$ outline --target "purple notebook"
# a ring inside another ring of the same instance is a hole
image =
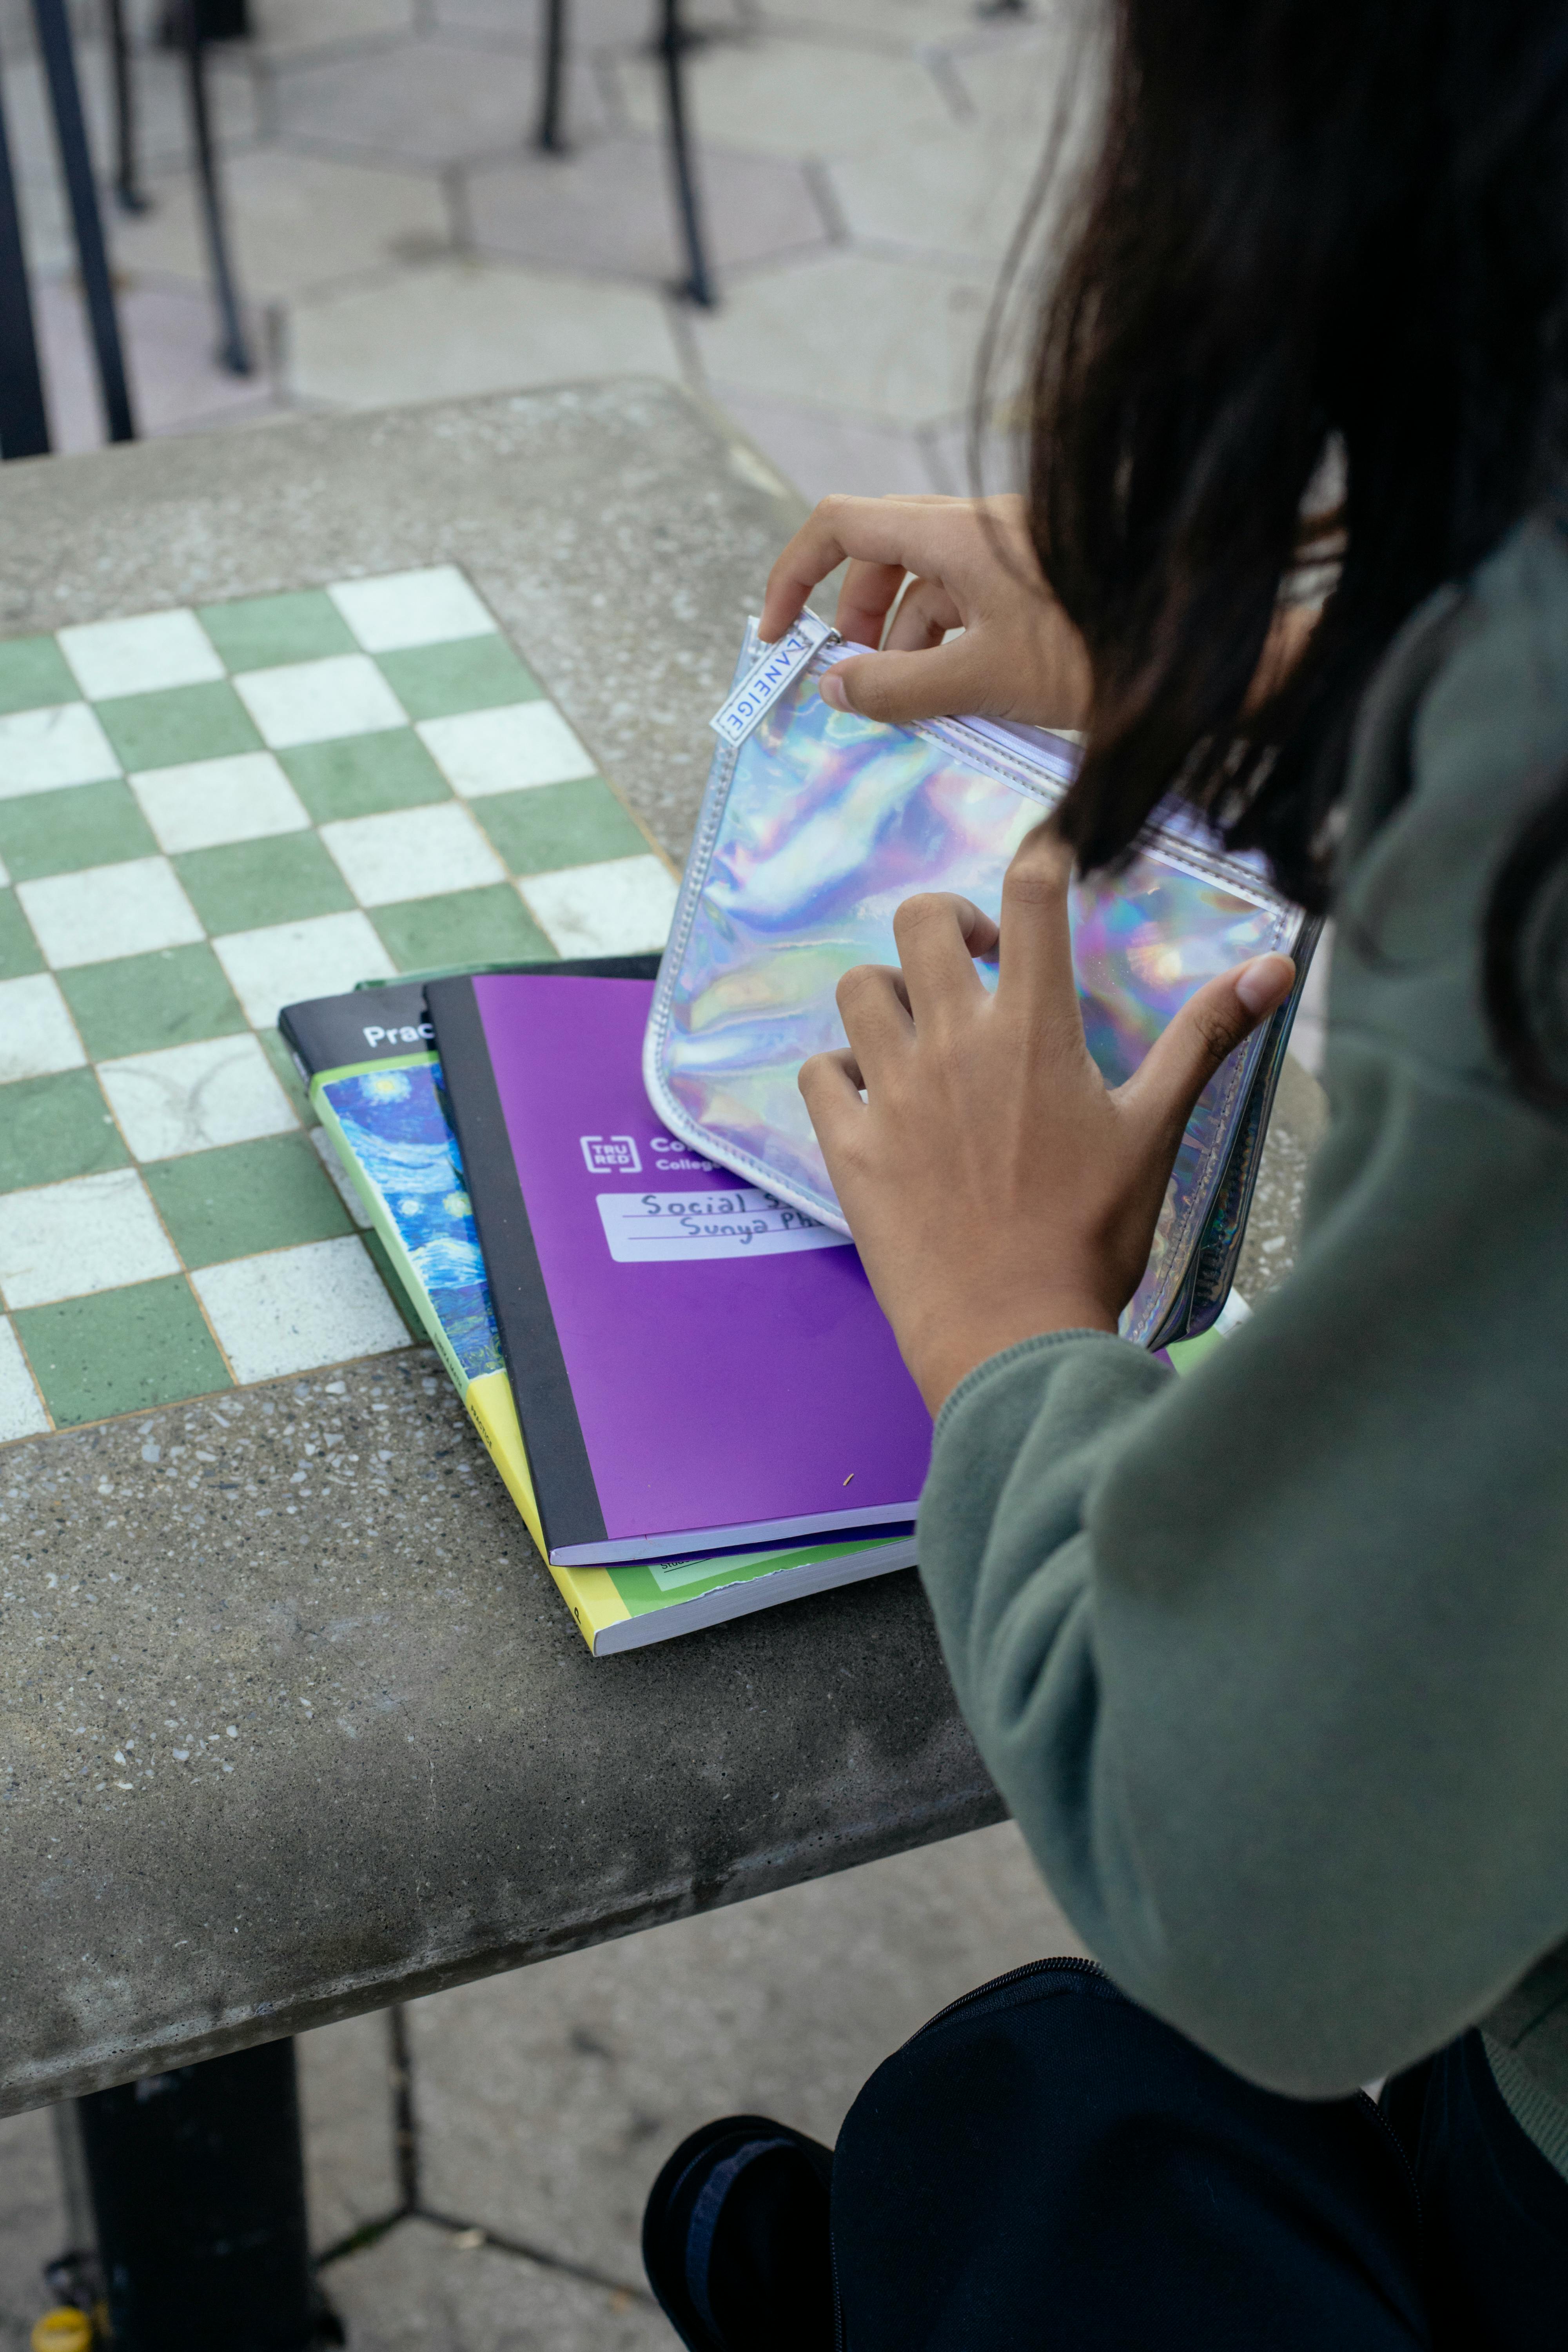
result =
[[[904,1525],[912,1520],[928,1462],[931,1426],[851,1244],[805,1215],[731,1178],[668,1137],[651,1114],[640,1078],[641,1047],[653,986],[634,981],[492,975],[431,982],[427,995],[552,1560],[581,1566]]]

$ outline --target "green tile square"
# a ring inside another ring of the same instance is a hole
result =
[[[81,700],[81,690],[53,636],[41,635],[0,641],[0,714]]]
[[[11,1318],[37,1381],[57,1425],[69,1425],[170,1403],[229,1388],[232,1381],[191,1288],[183,1276],[173,1276],[47,1306],[16,1310]]]
[[[400,971],[413,971],[458,963],[553,959],[556,951],[509,885],[499,885],[374,908],[370,919]]]
[[[428,1335],[419,1321],[381,1237],[374,1232],[364,1232],[359,1236],[372,1258],[385,1287],[414,1340],[428,1343]]]
[[[316,1115],[310,1107],[308,1089],[301,1078],[291,1050],[277,1028],[271,1027],[257,1032],[258,1039],[297,1115],[309,1126],[315,1123]]]
[[[313,833],[295,833],[183,854],[173,861],[186,891],[211,936],[353,908],[354,898],[322,844]]]
[[[122,767],[133,772],[260,750],[260,738],[236,691],[227,681],[218,680],[110,699],[93,706]]]
[[[43,970],[43,961],[35,938],[14,892],[7,888],[0,888],[0,982]]]
[[[471,803],[471,812],[485,830],[511,873],[524,876],[648,852],[648,842],[605,781],[595,777],[485,797]]]
[[[491,635],[382,654],[375,660],[412,719],[419,720],[539,698],[543,689],[503,636]]]
[[[117,780],[36,793],[0,802],[0,856],[16,882],[155,855],[160,848],[129,786]]]
[[[232,674],[359,650],[358,643],[325,592],[305,592],[240,600],[197,608],[197,616]]]
[[[243,1031],[248,1024],[211,947],[195,943],[66,971],[57,975],[90,1055],[96,1060],[184,1044]]]
[[[411,729],[403,728],[283,751],[277,756],[314,822],[321,823],[449,799],[450,790],[428,751]]]
[[[0,1089],[0,1193],[29,1186],[46,1184],[126,1164],[129,1158],[93,1071],[83,1068],[9,1083]]]
[[[292,1134],[235,1145],[144,1166],[143,1177],[184,1265],[195,1267],[287,1246],[342,1236],[356,1229],[307,1135]]]

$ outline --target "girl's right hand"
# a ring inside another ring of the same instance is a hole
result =
[[[1046,583],[1035,552],[1023,499],[1011,495],[974,500],[937,497],[827,498],[790,541],[771,572],[761,624],[762,638],[773,643],[796,620],[812,588],[848,558],[835,622],[841,636],[882,648],[836,663],[819,688],[829,703],[884,722],[953,715],[984,715],[1059,730],[1087,726],[1093,684],[1080,636]],[[889,627],[887,618],[910,574],[910,584]]]

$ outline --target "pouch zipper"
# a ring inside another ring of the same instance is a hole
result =
[[[891,2055],[900,2055],[925,2034],[973,2005],[1002,1990],[1044,1972],[1065,1970],[1082,1975],[1100,1977],[1105,1973],[1096,1961],[1073,1956],[1058,1956],[1020,1965],[950,2002],[916,2030]],[[848,2352],[836,2245],[830,2224],[829,2244],[833,2302],[835,2352]]]
[[[900,2055],[931,2031],[994,1994],[1047,1971],[1068,1971],[1084,1976],[1103,1977],[1106,1973],[1097,1961],[1074,1956],[1058,1956],[1024,1964],[1007,1971],[947,2004],[908,2037],[892,2055]],[[1420,2190],[1409,2158],[1378,2105],[1365,2091],[1358,2091],[1355,2095],[1369,2114],[1374,2126],[1392,2145],[1411,2190],[1419,2225],[1421,2214]],[[835,2352],[848,2352],[836,2245],[830,2224],[829,2243],[833,2301]]]

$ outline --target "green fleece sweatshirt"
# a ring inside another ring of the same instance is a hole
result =
[[[1326,1076],[1330,1110],[1295,1270],[1252,1318],[1181,1381],[1116,1337],[1066,1331],[1018,1345],[972,1372],[941,1411],[920,1526],[921,1569],[962,1707],[1043,1872],[1072,1922],[1125,1992],[1250,2078],[1297,2095],[1337,2095],[1406,2063],[1485,2018],[1497,2076],[1522,2124],[1559,2163],[1568,2145],[1568,1128],[1522,1101],[1489,1041],[1479,982],[1480,920],[1500,856],[1568,760],[1568,541],[1551,522],[1522,524],[1467,585],[1434,598],[1390,651],[1360,716],[1339,870]]]

